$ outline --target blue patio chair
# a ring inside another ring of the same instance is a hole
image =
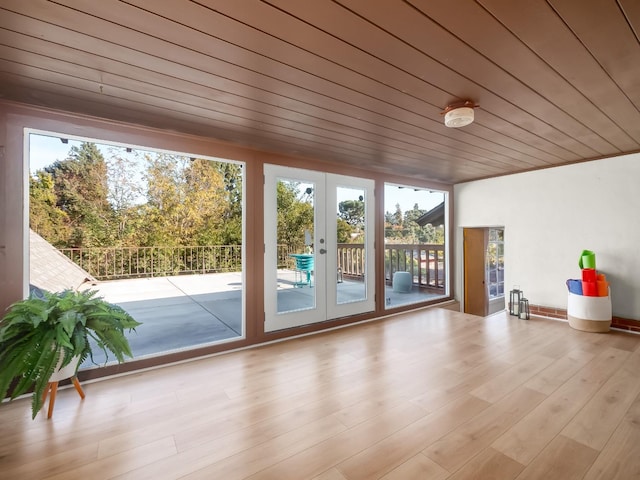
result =
[[[313,256],[309,255],[292,255],[295,259],[296,263],[295,270],[296,276],[294,285],[295,287],[312,286],[311,274],[314,268],[314,260]]]

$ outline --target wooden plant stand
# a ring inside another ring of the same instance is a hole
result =
[[[52,418],[56,397],[58,386],[59,381],[54,381],[48,383],[44,393],[42,402],[44,406],[48,393],[50,392],[49,404],[48,411],[47,419]],[[85,394],[76,376],[72,376],[71,380],[76,390],[82,399],[85,399]]]

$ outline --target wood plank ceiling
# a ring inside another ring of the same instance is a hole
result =
[[[7,99],[212,137],[275,152],[305,156],[446,183],[454,183],[640,150],[640,2],[636,0],[283,0],[0,0],[0,96]],[[475,123],[459,129],[445,128],[441,111],[448,105],[465,99],[478,103]]]

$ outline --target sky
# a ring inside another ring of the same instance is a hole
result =
[[[69,139],[68,144],[63,144],[59,137],[52,137],[35,134],[30,134],[30,172],[33,173],[53,163],[57,160],[65,160],[72,146],[79,146],[81,142]],[[414,191],[414,187],[400,188],[394,185],[387,185],[385,189],[385,212],[395,212],[396,206],[399,203],[403,211],[411,210],[416,202],[421,209],[429,210],[441,203],[444,195],[440,192],[431,193],[427,190]],[[108,146],[97,144],[106,159]]]
[[[398,188],[398,186],[392,185],[386,185],[385,190],[385,212],[393,213],[396,209],[396,204],[400,204],[402,211],[412,210],[416,202],[420,209],[429,210],[443,202],[443,192],[436,192],[430,193],[430,191],[420,189],[416,192],[413,187]]]
[[[32,134],[30,136],[30,172],[33,173],[53,163],[57,160],[62,160],[66,158],[72,146],[79,146],[81,142],[70,140],[68,144],[65,144],[58,138]]]

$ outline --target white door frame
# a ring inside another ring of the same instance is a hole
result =
[[[327,320],[375,310],[375,263],[374,240],[375,222],[374,181],[369,179],[356,178],[275,165],[264,165],[264,235],[265,241],[264,276],[265,332],[273,331],[320,322]],[[313,294],[315,298],[314,305],[309,308],[278,313],[278,297],[277,246],[275,240],[277,236],[277,201],[276,188],[279,179],[287,179],[295,181],[304,181],[314,184],[314,230],[312,242],[314,246]],[[362,188],[365,193],[365,288],[366,296],[361,300],[339,304],[337,297],[337,228],[336,215],[338,204],[336,193],[338,187],[353,187]]]

